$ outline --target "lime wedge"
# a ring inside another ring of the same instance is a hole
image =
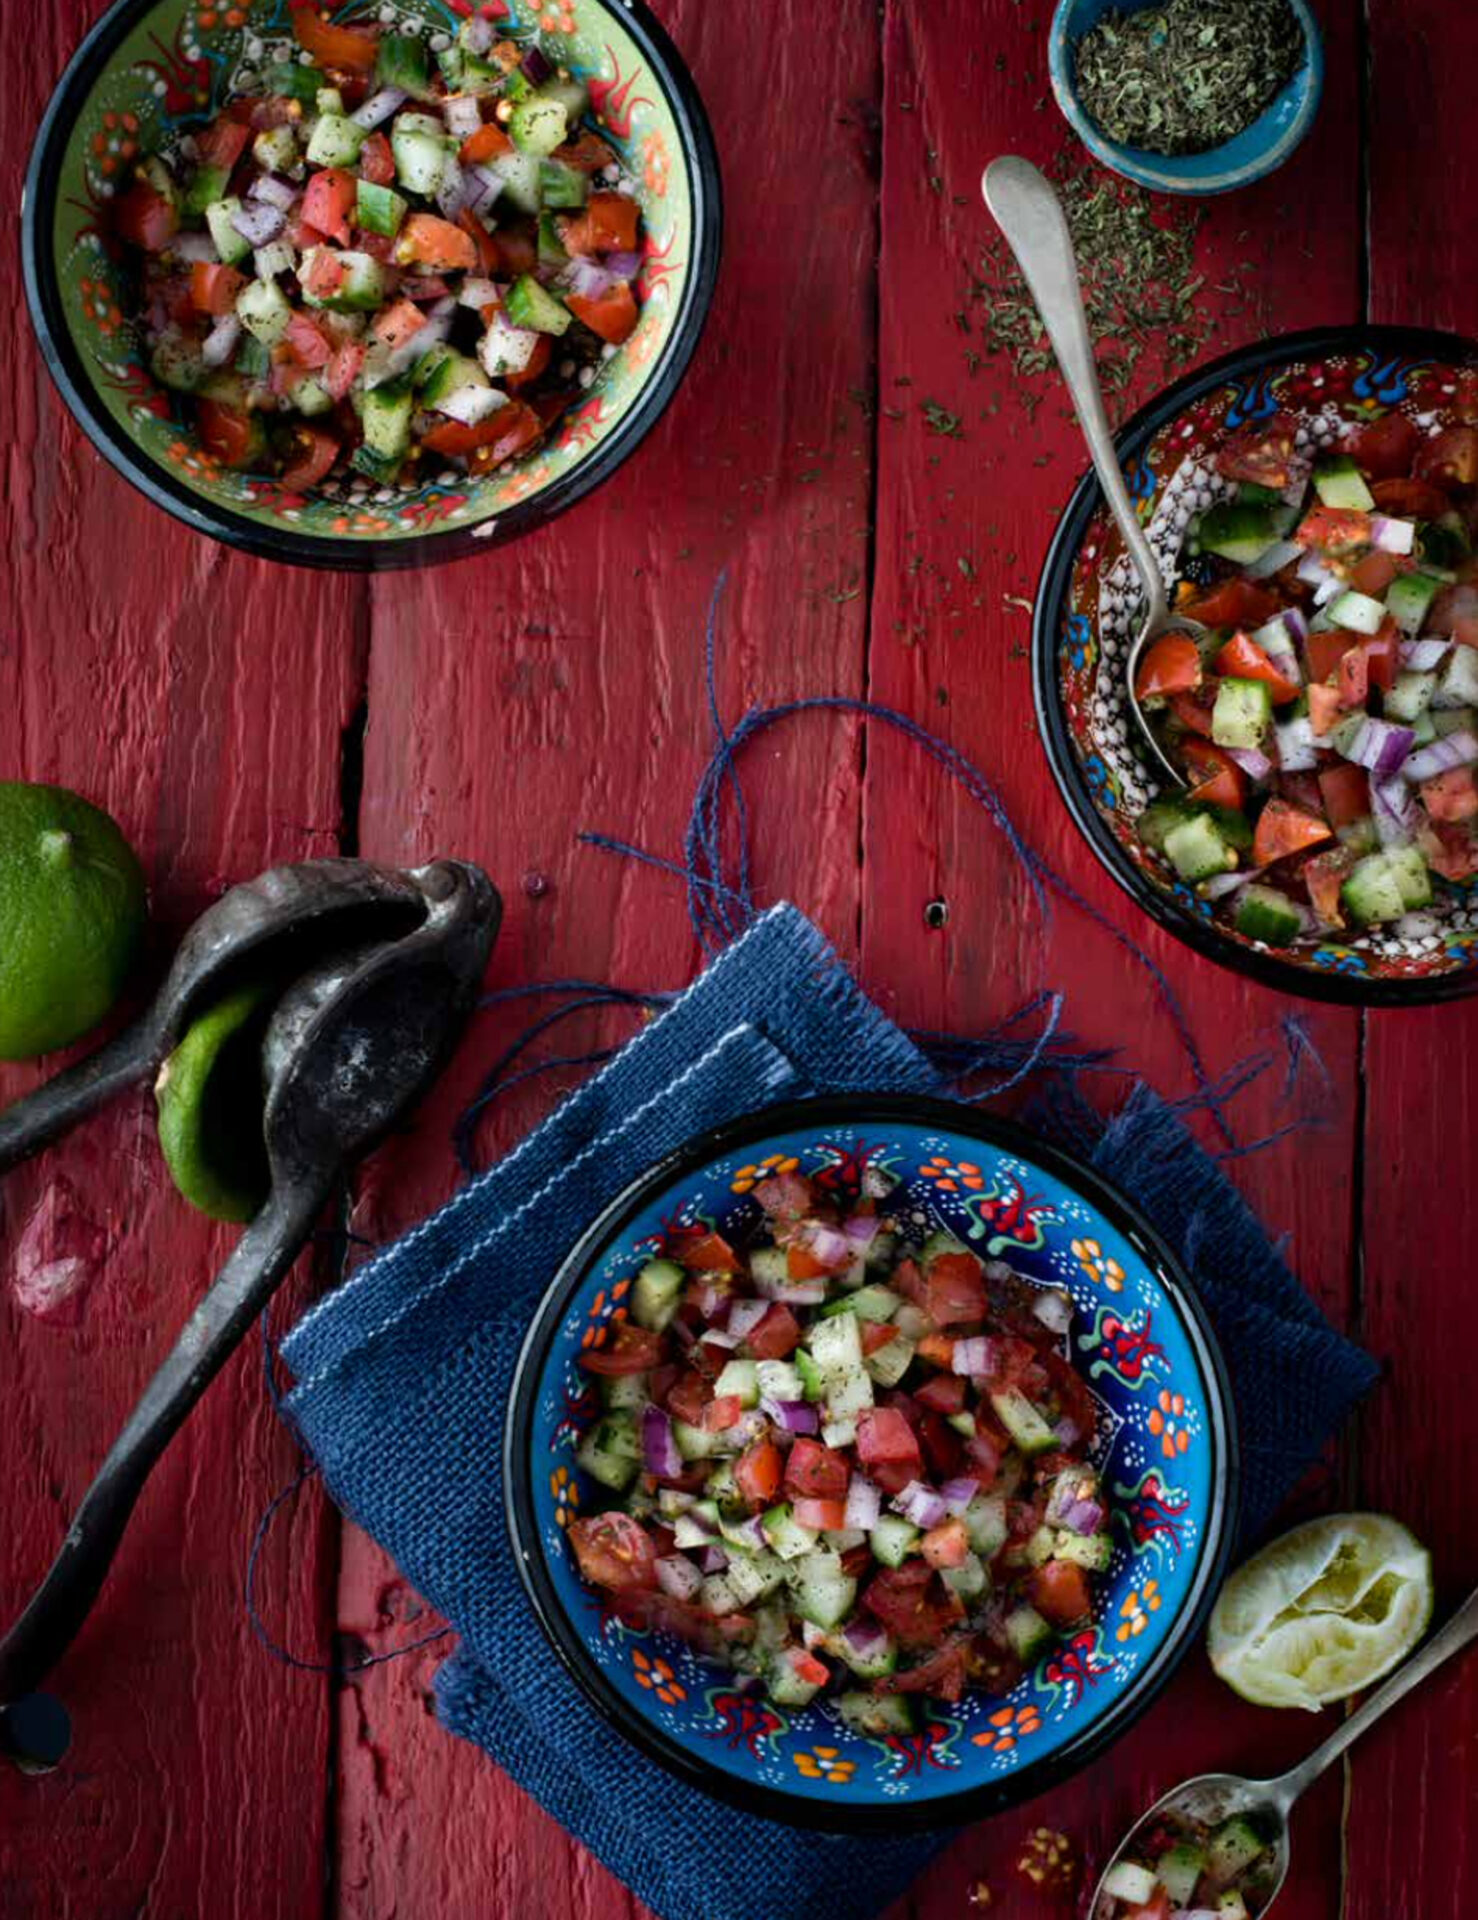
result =
[[[1357,1513],[1324,1517],[1300,1526],[1271,1544],[1231,1575],[1217,1602],[1209,1628],[1209,1651],[1214,1670],[1238,1693],[1255,1704],[1315,1710],[1367,1687],[1400,1663],[1424,1637],[1433,1606],[1430,1556],[1406,1528],[1386,1515]]]
[[[267,1194],[269,1176],[263,1131],[262,1042],[272,990],[261,984],[233,992],[197,1017],[161,1070],[155,1088],[160,1146],[178,1190],[195,1208],[220,1221],[245,1222],[255,1214]]]

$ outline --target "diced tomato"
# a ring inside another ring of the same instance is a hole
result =
[[[964,1406],[966,1383],[963,1377],[949,1373],[939,1373],[932,1376],[915,1389],[914,1396],[921,1407],[947,1416],[961,1412]]]
[[[395,249],[395,257],[403,263],[416,262],[437,271],[474,271],[479,263],[479,250],[469,234],[453,222],[434,215],[419,212],[411,215],[402,228]]]
[[[1224,676],[1253,680],[1267,686],[1274,705],[1283,704],[1297,697],[1299,687],[1279,670],[1263,649],[1244,632],[1238,630],[1217,655],[1216,666]]]
[[[246,277],[231,267],[217,263],[197,262],[191,267],[191,300],[197,311],[217,318],[234,311],[236,300],[246,284]]]
[[[1262,626],[1279,610],[1278,597],[1272,590],[1236,575],[1196,595],[1181,610],[1187,615],[1210,628],[1237,627],[1250,630]]]
[[[1423,443],[1413,465],[1413,477],[1444,487],[1458,486],[1465,487],[1478,483],[1478,426],[1449,427]]]
[[[427,325],[426,314],[409,299],[399,298],[375,318],[371,329],[375,337],[388,349],[393,351],[409,341]]]
[[[1280,772],[1275,775],[1275,790],[1278,796],[1300,809],[1315,816],[1323,815],[1323,802],[1318,782],[1313,773],[1307,771]]]
[[[1319,504],[1309,511],[1292,536],[1299,545],[1327,555],[1345,555],[1369,546],[1372,540],[1371,514],[1362,510],[1328,507]]]
[[[251,139],[251,129],[247,123],[228,114],[222,114],[211,126],[195,136],[199,161],[202,166],[222,169],[228,174],[233,170]]]
[[[457,225],[471,240],[477,256],[476,270],[487,277],[497,273],[500,257],[497,242],[475,213],[465,208],[457,217]],[[547,341],[548,336],[541,336],[541,340]]]
[[[955,1344],[952,1336],[932,1331],[923,1336],[916,1345],[916,1352],[918,1357],[932,1365],[948,1370],[952,1365]]]
[[[1192,782],[1189,799],[1238,811],[1245,805],[1248,791],[1248,776],[1224,749],[1198,736],[1189,736],[1181,744],[1180,755]]]
[[[1126,1910],[1122,1920],[1169,1920],[1172,1910],[1170,1894],[1162,1888],[1149,1900]]]
[[[982,1264],[976,1256],[967,1252],[939,1254],[926,1267],[927,1309],[936,1326],[942,1328],[982,1320],[986,1310],[986,1294]]]
[[[467,166],[482,164],[514,150],[512,141],[506,132],[495,121],[485,123],[462,142],[459,152],[460,163]]]
[[[690,1369],[682,1373],[667,1393],[665,1405],[672,1417],[694,1427],[702,1425],[704,1410],[710,1395],[709,1384],[697,1369]]]
[[[784,1483],[790,1495],[821,1499],[840,1499],[846,1496],[851,1470],[847,1457],[808,1437],[800,1436],[793,1443],[785,1466]]]
[[[1317,778],[1324,812],[1330,824],[1336,829],[1366,817],[1370,812],[1369,776],[1365,768],[1346,762],[1341,762],[1319,771]]]
[[[1254,831],[1253,864],[1260,868],[1288,855],[1305,851],[1326,841],[1332,836],[1326,822],[1276,797],[1268,801],[1259,816]]]
[[[587,174],[601,171],[613,163],[616,157],[612,148],[599,136],[587,130],[582,130],[577,139],[563,144],[554,150],[553,159]]]
[[[757,1359],[785,1359],[800,1345],[801,1327],[792,1310],[782,1303],[772,1303],[761,1320],[757,1322],[745,1338],[750,1354]]]
[[[846,1504],[844,1500],[808,1497],[795,1497],[792,1508],[793,1516],[798,1525],[818,1531],[839,1530],[845,1525]]]
[[[1465,826],[1443,822],[1434,821],[1418,835],[1418,844],[1429,866],[1443,877],[1453,881],[1465,880],[1478,872],[1478,842]]]
[[[288,245],[302,255],[315,248],[325,248],[329,237],[304,220],[301,203],[289,213],[283,237]],[[370,236],[364,234],[361,238],[361,247]]]
[[[383,132],[377,130],[366,139],[361,147],[358,160],[358,169],[361,176],[368,183],[381,186],[393,186],[398,174],[390,142]]]
[[[1335,628],[1310,632],[1305,645],[1311,682],[1325,682],[1337,673],[1343,655],[1353,644],[1352,636],[1345,630]]]
[[[1453,619],[1451,636],[1457,644],[1478,649],[1478,617],[1465,617],[1459,616]]]
[[[781,1484],[784,1461],[780,1449],[772,1439],[766,1437],[753,1442],[739,1458],[734,1467],[735,1482],[740,1494],[751,1507],[768,1506],[774,1499]]]
[[[851,1578],[858,1579],[871,1572],[874,1562],[870,1543],[865,1541],[858,1546],[847,1550],[841,1557],[842,1570]]]
[[[919,1414],[918,1429],[927,1475],[942,1483],[955,1477],[962,1463],[963,1441],[942,1414],[924,1411]]]
[[[932,1569],[922,1559],[905,1562],[901,1568],[880,1568],[863,1592],[862,1605],[890,1631],[901,1646],[912,1649],[933,1647],[964,1612],[960,1600],[938,1581]],[[921,1682],[929,1691],[936,1690]]]
[[[924,1533],[919,1549],[928,1564],[937,1569],[958,1567],[963,1563],[969,1550],[969,1541],[963,1519],[952,1516]]]
[[[537,235],[528,227],[509,224],[500,227],[494,237],[498,252],[498,275],[511,279],[526,273],[534,273],[538,263]]]
[[[1450,503],[1448,496],[1428,479],[1391,478],[1376,480],[1370,488],[1378,510],[1387,516],[1420,520],[1436,520],[1449,509]]]
[[[365,27],[335,25],[312,5],[296,7],[293,14],[293,27],[300,46],[311,55],[315,63],[323,67],[344,69],[350,72],[369,73],[375,68],[378,57],[378,33]]]
[[[544,426],[537,413],[521,402],[515,401],[497,411],[496,419],[502,429],[500,437],[478,448],[469,461],[470,472],[480,474],[493,470],[533,445],[542,437]]]
[[[1070,1562],[1051,1560],[1034,1571],[1029,1584],[1031,1603],[1048,1623],[1062,1627],[1070,1626],[1088,1617],[1091,1610],[1091,1594],[1084,1569]]]
[[[978,1415],[976,1434],[966,1441],[965,1450],[972,1474],[978,1477],[981,1491],[989,1491],[997,1476],[1007,1447],[1004,1439],[983,1428]]]
[[[1202,677],[1201,657],[1195,642],[1184,632],[1172,632],[1164,635],[1149,648],[1140,663],[1135,682],[1135,695],[1141,701],[1191,690],[1200,684]]]
[[[823,1686],[832,1676],[825,1663],[804,1648],[789,1648],[783,1656],[797,1679],[807,1686]]]
[[[812,1208],[813,1200],[811,1184],[807,1177],[792,1169],[774,1174],[755,1185],[753,1198],[773,1221],[793,1223],[805,1217]]]
[[[956,1635],[929,1658],[916,1665],[891,1674],[876,1683],[877,1691],[887,1693],[924,1693],[948,1701],[956,1701],[964,1689],[969,1667],[969,1639],[963,1635]]]
[[[797,1241],[786,1250],[787,1275],[790,1280],[804,1280],[821,1278],[836,1270],[833,1265],[821,1259],[809,1245]]]
[[[320,484],[332,469],[341,451],[340,441],[332,432],[310,424],[298,424],[293,431],[292,453],[281,475],[283,487],[293,491],[304,492]]]
[[[897,1329],[888,1322],[864,1322],[861,1327],[861,1345],[864,1356],[870,1356],[892,1342],[897,1336]]]
[[[590,195],[585,209],[581,214],[564,216],[558,228],[566,250],[573,255],[588,255],[609,252],[634,252],[638,245],[639,206],[630,196],[612,192],[598,192]]]
[[[333,346],[311,315],[295,312],[289,320],[283,336],[284,341],[302,367],[314,371],[325,367],[332,356]]]
[[[1341,905],[1341,893],[1344,881],[1352,870],[1353,859],[1343,847],[1314,856],[1304,865],[1302,876],[1314,911],[1322,926],[1333,928],[1343,927],[1344,921]]]
[[[899,1493],[912,1480],[921,1476],[923,1461],[918,1439],[903,1414],[893,1408],[877,1407],[861,1413],[858,1422],[857,1457],[872,1478],[889,1493]]]
[[[681,1265],[689,1271],[733,1274],[740,1271],[740,1263],[733,1249],[721,1235],[711,1232],[704,1232],[684,1238],[676,1249],[676,1256]]]
[[[347,397],[364,364],[367,351],[360,342],[351,340],[337,346],[324,372],[324,382],[334,400],[339,403]]]
[[[1423,436],[1413,422],[1399,412],[1394,412],[1362,428],[1351,437],[1344,449],[1355,461],[1367,478],[1377,480],[1401,477],[1411,472],[1413,460],[1422,443]]]
[[[1399,666],[1400,631],[1394,619],[1388,615],[1379,631],[1362,642],[1361,649],[1365,657],[1368,685],[1388,692],[1394,685]]]
[[[577,1357],[579,1365],[588,1371],[605,1377],[622,1377],[646,1371],[662,1358],[662,1336],[656,1332],[640,1328],[628,1321],[622,1321],[617,1326],[614,1338],[608,1346],[584,1348]]]
[[[1170,711],[1177,723],[1187,732],[1210,738],[1213,724],[1213,710],[1219,681],[1207,677],[1199,688],[1191,692],[1171,696],[1169,702]]]
[[[1473,819],[1478,813],[1478,778],[1470,765],[1449,770],[1420,784],[1420,796],[1432,820],[1447,822],[1461,822]]]
[[[743,1413],[742,1401],[738,1395],[719,1395],[708,1403],[703,1412],[702,1425],[705,1430],[711,1432],[722,1432],[737,1424]]]
[[[111,213],[112,230],[121,241],[151,253],[162,252],[176,236],[179,226],[178,213],[174,203],[143,180],[138,180],[113,202]]]
[[[1309,715],[1312,732],[1317,737],[1322,737],[1330,732],[1338,721],[1341,709],[1339,691],[1318,682],[1312,682],[1307,690],[1309,703]]]
[[[915,1259],[907,1257],[899,1261],[891,1277],[891,1282],[893,1289],[918,1306],[924,1306],[927,1298],[927,1290],[922,1271]]]
[[[1426,630],[1429,634],[1444,636],[1455,635],[1459,627],[1478,618],[1478,584],[1465,580],[1444,587],[1433,601],[1425,623]]]
[[[237,468],[249,463],[258,443],[258,437],[253,416],[245,410],[200,397],[196,403],[196,425],[202,445],[215,458],[228,467]]]
[[[586,297],[571,293],[566,295],[566,304],[577,319],[605,342],[615,345],[623,344],[635,329],[639,316],[639,310],[630,284],[620,282],[595,297]]]
[[[641,1524],[632,1517],[616,1510],[572,1520],[567,1531],[582,1575],[593,1584],[614,1591],[642,1591],[656,1586],[654,1546]]]
[[[520,373],[503,375],[503,385],[509,389],[515,391],[536,381],[546,372],[553,356],[553,338],[546,334],[540,334],[528,361]]]
[[[1268,487],[1280,491],[1289,485],[1292,478],[1297,445],[1295,424],[1279,414],[1270,423],[1248,426],[1231,435],[1219,450],[1216,459],[1217,469],[1223,476],[1241,482]]]
[[[302,216],[305,222],[344,246],[349,243],[351,218],[357,207],[357,188],[355,176],[344,169],[330,168],[313,173],[309,178],[302,208]]]

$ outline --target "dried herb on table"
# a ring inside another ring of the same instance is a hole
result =
[[[1224,144],[1250,126],[1281,91],[1305,58],[1304,31],[1287,0],[1169,0],[1165,6],[1130,13],[1108,12],[1085,34],[1075,49],[1075,81],[1081,105],[1106,137],[1117,143],[1167,155],[1197,154]]]

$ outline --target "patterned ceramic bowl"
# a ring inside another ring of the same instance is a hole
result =
[[[510,1523],[528,1593],[557,1654],[607,1719],[655,1760],[720,1798],[795,1825],[875,1832],[881,1808],[895,1828],[951,1825],[1031,1796],[1088,1761],[1141,1713],[1196,1638],[1226,1565],[1235,1487],[1235,1435],[1217,1346],[1190,1281],[1150,1229],[1098,1178],[1042,1144],[962,1107],[909,1098],[804,1102],[771,1110],[696,1140],[634,1185],[588,1232],[553,1284],[523,1350],[509,1415],[506,1476]],[[769,1169],[799,1167],[824,1190],[854,1194],[865,1167],[886,1168],[898,1181],[884,1208],[915,1223],[934,1222],[1038,1282],[1068,1289],[1078,1313],[1064,1346],[1100,1405],[1096,1459],[1111,1494],[1114,1553],[1092,1625],[1053,1647],[1009,1694],[931,1703],[920,1733],[872,1740],[849,1731],[827,1705],[784,1710],[671,1637],[625,1629],[581,1581],[563,1531],[600,1493],[575,1465],[576,1444],[595,1411],[590,1379],[576,1360],[620,1319],[633,1274],[678,1229],[701,1221],[743,1241],[761,1216],[751,1191]]]
[[[1321,999],[1369,1005],[1408,1005],[1460,996],[1478,989],[1478,882],[1444,889],[1420,932],[1387,927],[1274,952],[1240,935],[1139,842],[1134,821],[1159,787],[1137,743],[1122,666],[1132,634],[1136,598],[1129,563],[1090,473],[1073,494],[1048,555],[1034,607],[1033,676],[1038,716],[1051,765],[1069,809],[1109,872],[1162,925],[1208,956],[1287,991]],[[1117,438],[1120,455],[1139,514],[1170,578],[1189,520],[1232,488],[1213,471],[1216,450],[1227,434],[1281,410],[1297,417],[1304,445],[1328,444],[1342,428],[1399,409],[1429,428],[1473,417],[1478,345],[1442,333],[1363,326],[1284,336],[1229,355],[1178,382],[1134,417]]]
[[[103,238],[107,202],[131,158],[208,119],[220,101],[293,47],[291,0],[118,0],[85,41],[56,90],[33,151],[24,207],[23,252],[28,300],[47,363],[69,407],[105,457],[152,500],[202,532],[264,557],[342,569],[403,568],[464,555],[541,524],[606,478],[650,429],[671,397],[701,334],[717,274],[721,233],[719,178],[711,131],[694,86],[670,42],[640,0],[485,0],[482,9],[510,31],[535,30],[588,85],[604,131],[642,187],[645,226],[642,318],[635,333],[543,448],[478,481],[448,470],[431,474],[414,490],[382,488],[358,476],[304,497],[267,478],[222,468],[204,454],[142,362],[127,319],[124,290]],[[474,9],[462,0],[324,0],[334,17],[410,23],[437,42]]]

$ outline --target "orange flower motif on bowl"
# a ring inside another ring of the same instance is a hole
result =
[[[1144,1632],[1150,1623],[1150,1616],[1161,1609],[1162,1599],[1157,1580],[1150,1578],[1139,1588],[1129,1590],[1120,1606],[1120,1621],[1115,1631],[1119,1643],[1127,1643]]]
[[[666,197],[670,180],[670,158],[665,140],[659,131],[653,131],[644,138],[641,145],[644,181],[649,190],[659,198]]]
[[[575,33],[577,24],[575,10],[571,0],[543,0],[537,15],[538,25],[543,32],[571,35]]]
[[[1159,1438],[1162,1452],[1167,1460],[1172,1461],[1189,1450],[1191,1439],[1186,1422],[1186,1402],[1181,1394],[1167,1388],[1160,1391],[1156,1407],[1150,1413],[1147,1424],[1150,1432]]]
[[[664,1658],[650,1656],[640,1647],[633,1651],[634,1676],[638,1685],[666,1704],[674,1705],[687,1699],[687,1690],[676,1677],[674,1669]]]
[[[1014,1750],[1020,1741],[1039,1731],[1042,1723],[1039,1709],[1033,1703],[1020,1707],[1002,1707],[989,1715],[986,1728],[972,1735],[972,1743],[1002,1755]]]
[[[578,1482],[565,1465],[555,1469],[550,1475],[550,1488],[555,1500],[555,1519],[560,1528],[566,1528],[574,1518],[579,1505],[580,1493]]]
[[[1125,1284],[1126,1274],[1121,1264],[1111,1256],[1106,1256],[1099,1242],[1091,1238],[1075,1239],[1071,1242],[1071,1251],[1087,1279],[1113,1293],[1121,1292]]]
[[[953,1162],[943,1156],[935,1155],[920,1167],[920,1177],[934,1185],[940,1192],[981,1191],[985,1184],[983,1173],[977,1164],[963,1161]]]
[[[794,1155],[773,1154],[758,1162],[747,1164],[737,1169],[731,1184],[731,1191],[741,1194],[749,1193],[759,1184],[771,1176],[797,1171],[800,1160]]]
[[[856,1761],[842,1758],[835,1747],[818,1745],[813,1750],[796,1752],[791,1756],[799,1773],[807,1780],[823,1781],[835,1785],[844,1785],[851,1781],[856,1771]]]
[[[78,282],[83,311],[88,319],[105,337],[114,334],[122,323],[121,312],[105,282],[84,276]]]
[[[631,1278],[622,1278],[608,1289],[600,1288],[592,1301],[590,1311],[590,1321],[581,1335],[581,1348],[588,1350],[603,1346],[611,1330],[627,1318],[628,1309],[623,1303],[632,1285]]]

